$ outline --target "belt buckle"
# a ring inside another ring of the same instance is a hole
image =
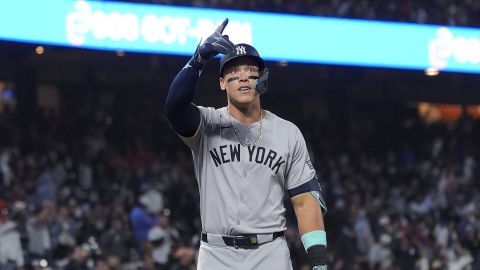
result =
[[[254,245],[255,246],[259,245],[258,244],[258,240],[257,235],[253,235],[251,236],[250,237],[250,244]]]
[[[238,249],[239,247],[239,245],[237,243],[237,239],[239,240],[244,238],[245,237],[240,235],[238,236],[233,236],[233,244],[235,249]]]
[[[256,246],[258,245],[258,239],[257,235],[239,235],[233,237],[233,243],[235,248],[238,249],[239,247]],[[246,240],[244,239],[248,239],[248,244],[247,246],[245,242],[241,243],[237,243],[237,239],[238,241],[242,240]]]

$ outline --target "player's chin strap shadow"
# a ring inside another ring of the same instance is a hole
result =
[[[263,71],[261,76],[256,82],[255,88],[258,93],[261,94],[265,93],[268,89],[268,80],[269,72],[267,68],[266,67]]]

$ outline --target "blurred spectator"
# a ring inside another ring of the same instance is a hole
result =
[[[377,244],[375,242],[369,252],[369,261],[370,269],[389,269],[392,267],[394,254],[393,255],[390,247],[391,239],[390,235],[386,234],[382,234]]]
[[[148,238],[148,234],[149,230],[157,224],[158,219],[158,215],[163,207],[163,199],[161,195],[158,191],[152,190],[150,189],[142,194],[139,198],[139,203],[131,210],[130,215],[130,221],[132,226],[133,232],[134,237],[138,247],[143,254],[145,251]]]
[[[122,262],[126,262],[128,260],[129,252],[129,244],[131,241],[131,234],[128,227],[121,220],[117,219],[112,219],[110,227],[102,236],[100,242],[100,246],[105,255],[114,256]]]
[[[41,205],[35,207],[34,211],[32,216],[28,219],[26,227],[28,236],[28,250],[31,257],[35,259],[42,259],[51,260],[52,245],[51,236],[49,229],[49,227],[51,224],[54,213],[50,202],[46,201]]]
[[[154,263],[155,269],[169,269],[170,254],[172,249],[173,239],[179,239],[179,235],[175,228],[171,227],[169,217],[164,214],[160,216],[156,225],[150,229],[148,233],[149,249],[153,263]]]
[[[197,251],[192,248],[188,247],[181,247],[176,250],[174,254],[175,261],[171,267],[170,269],[173,270],[194,270],[196,269],[195,262],[196,256],[196,252]]]
[[[374,238],[369,221],[366,215],[366,211],[363,209],[359,209],[357,213],[357,217],[354,224],[354,229],[355,237],[357,245],[357,250],[360,256],[366,256],[374,243]]]
[[[64,268],[66,270],[83,270],[88,269],[87,262],[89,258],[90,252],[89,248],[85,245],[81,245],[83,246],[76,246],[72,251],[72,252],[69,257],[68,262]]]
[[[75,221],[71,218],[69,209],[65,206],[60,206],[57,214],[50,225],[50,229],[52,245],[53,255],[56,258],[64,258],[68,255],[69,251],[73,249],[76,244],[76,238],[77,230],[76,226]]]
[[[477,264],[473,265],[473,269],[480,269],[480,229],[477,225],[477,227],[472,226],[468,226],[466,229],[465,235],[464,236],[461,240],[462,244],[470,253],[472,257],[472,258],[476,263]]]
[[[17,223],[9,219],[9,216],[6,202],[0,199],[0,270],[8,270],[23,269],[24,263],[24,256],[20,240],[20,235],[17,227]]]
[[[9,164],[10,161],[12,157],[12,153],[11,153],[10,149],[4,149],[6,150],[0,152],[0,169],[1,177],[0,177],[3,181],[3,185],[6,187],[10,187],[12,183],[13,179],[13,172]]]
[[[141,258],[139,253],[135,251],[130,252],[129,261],[123,265],[123,270],[134,270],[145,269],[146,265],[146,264],[142,258]]]

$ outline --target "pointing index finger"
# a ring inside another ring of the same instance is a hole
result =
[[[229,19],[227,17],[223,22],[223,23],[218,26],[215,32],[216,32],[220,34],[222,34],[225,28],[228,23]]]

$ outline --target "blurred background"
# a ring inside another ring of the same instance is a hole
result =
[[[100,50],[38,42],[21,42],[2,37],[0,41],[0,270],[27,269],[132,269],[195,269],[200,230],[198,192],[189,150],[172,131],[163,113],[163,106],[170,82],[189,59],[188,54],[133,52],[121,49]],[[353,65],[336,65],[269,58],[266,65],[271,70],[270,89],[262,98],[262,107],[298,125],[305,138],[322,186],[329,210],[325,217],[328,239],[329,269],[338,270],[446,270],[480,270],[480,121],[480,67],[473,65],[469,72],[443,72],[438,65],[433,69],[400,69]],[[403,22],[407,25],[442,25],[451,29],[474,29],[480,26],[480,2],[443,0],[328,0],[264,1],[229,0],[133,1],[124,4],[145,4],[262,12],[277,14],[306,15],[298,18],[351,18],[375,21]],[[219,89],[217,80],[219,64],[217,59],[207,63],[200,80],[195,103],[215,107],[225,106],[225,96]],[[287,237],[295,270],[310,269],[297,232],[294,215],[286,198],[288,221]],[[308,45],[315,47],[322,46],[322,33],[299,30],[302,36],[319,36],[320,43]],[[15,32],[16,24],[1,24],[0,32]],[[270,29],[278,38],[288,40],[279,29]],[[277,44],[261,45],[260,54]],[[41,39],[44,34],[32,31],[31,37]],[[11,0],[0,2],[1,11]]]

